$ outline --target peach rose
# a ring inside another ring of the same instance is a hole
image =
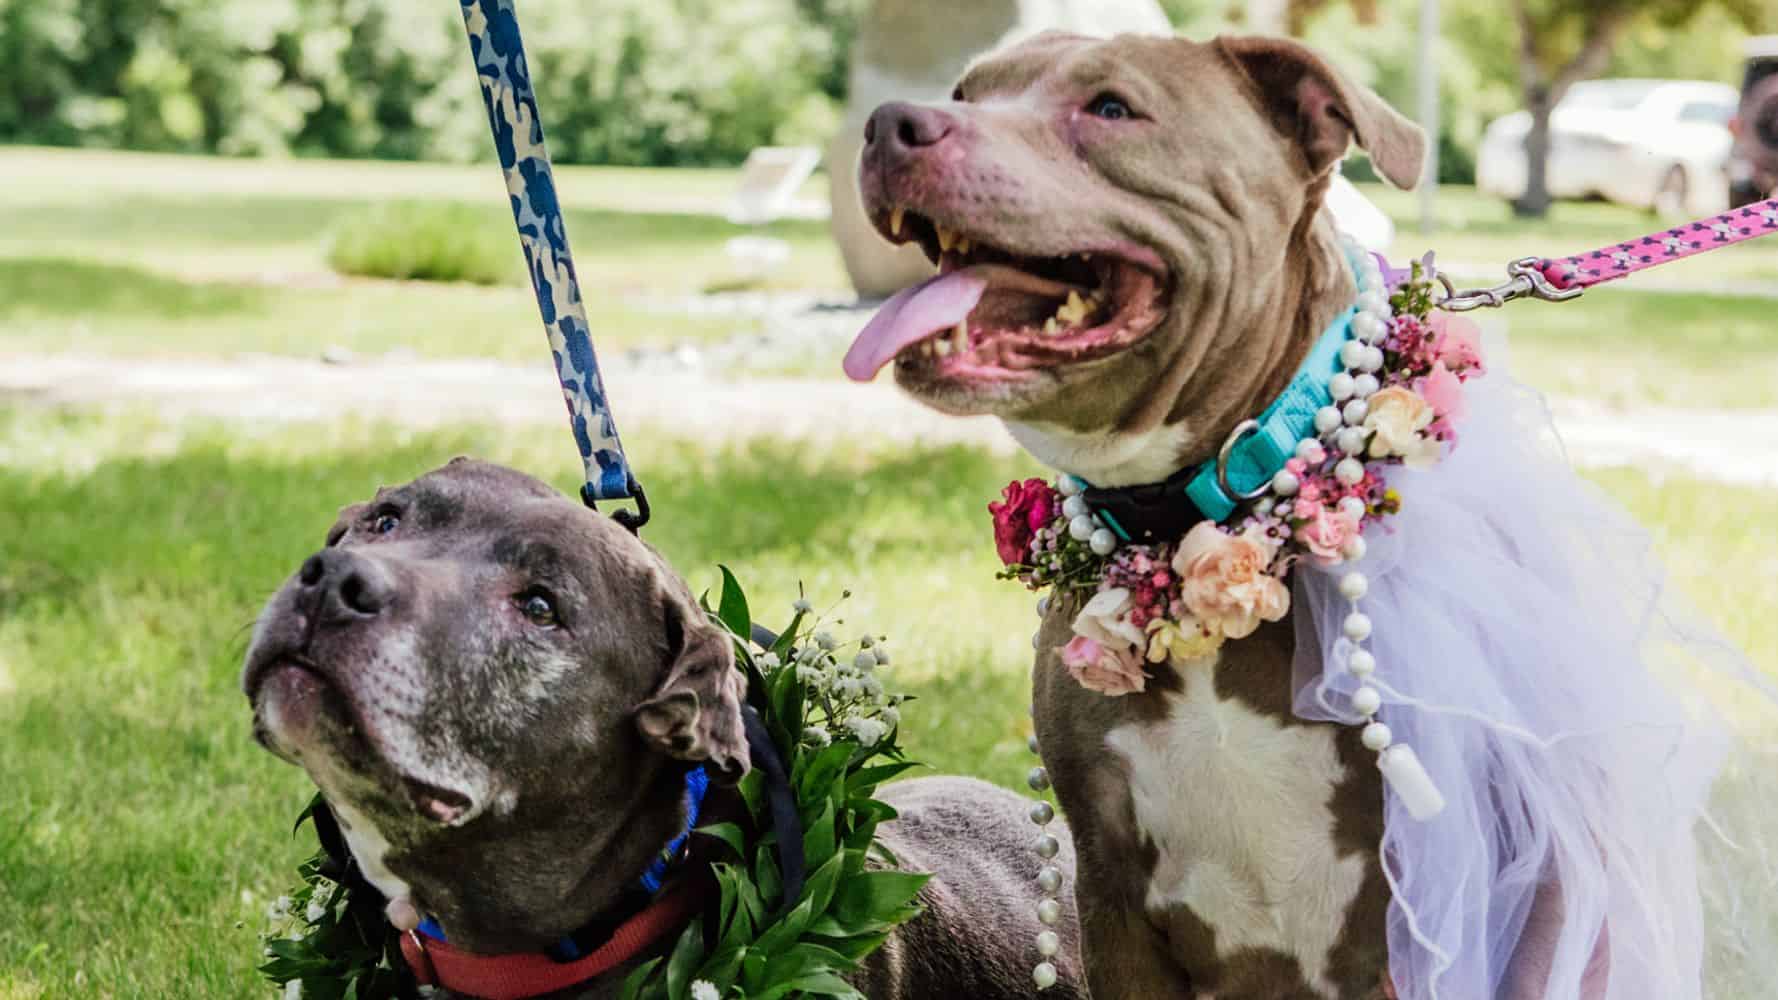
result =
[[[1086,689],[1108,696],[1119,696],[1145,691],[1146,678],[1140,658],[1134,649],[1106,646],[1089,637],[1078,635],[1062,648],[1061,657],[1071,676]]]
[[[1210,628],[1237,640],[1253,633],[1261,622],[1282,620],[1289,607],[1289,593],[1282,583],[1267,571],[1273,557],[1274,547],[1253,527],[1238,536],[1226,534],[1209,521],[1197,523],[1183,539],[1172,563],[1181,580],[1181,599],[1189,613]]]
[[[1296,530],[1296,537],[1308,550],[1317,563],[1324,566],[1336,565],[1344,560],[1343,549],[1360,533],[1361,517],[1342,510],[1319,507]]]
[[[1391,386],[1374,393],[1369,400],[1369,412],[1363,424],[1365,430],[1372,432],[1369,450],[1370,458],[1401,457],[1410,466],[1425,465],[1436,459],[1438,454],[1438,443],[1422,436],[1420,432],[1430,425],[1434,418],[1433,408],[1413,391],[1399,386]]]

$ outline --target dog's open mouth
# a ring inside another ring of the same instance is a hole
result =
[[[916,213],[897,208],[879,221],[879,229],[895,243],[917,242],[939,269],[940,274],[889,299],[860,334],[845,357],[844,370],[854,380],[867,381],[893,360],[902,368],[964,381],[1008,381],[1060,364],[1093,360],[1127,348],[1158,326],[1165,313],[1167,293],[1164,269],[1157,260],[1142,260],[1114,250],[1085,251],[1058,256],[1030,256],[982,242]]]

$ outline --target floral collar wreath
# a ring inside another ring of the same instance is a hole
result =
[[[1290,414],[1274,415],[1288,399],[1235,430],[1217,461],[1182,474],[1193,483],[1185,492],[1207,513],[1177,540],[1134,542],[1111,513],[1088,502],[1099,492],[1073,476],[1013,482],[990,508],[1004,577],[1084,601],[1073,625],[1074,636],[1061,650],[1062,663],[1081,686],[1112,697],[1145,690],[1148,664],[1183,666],[1214,653],[1225,641],[1250,636],[1263,621],[1281,621],[1290,607],[1288,576],[1298,562],[1351,567],[1365,556],[1364,529],[1398,511],[1403,500],[1384,481],[1390,465],[1434,465],[1456,441],[1455,424],[1465,415],[1463,382],[1484,372],[1476,327],[1438,308],[1437,279],[1430,253],[1407,271],[1385,271],[1380,259],[1347,242],[1345,248],[1359,282],[1357,304],[1328,330],[1292,384],[1300,430],[1287,431]],[[1381,693],[1370,683],[1378,664],[1362,644],[1372,635],[1372,621],[1358,608],[1369,581],[1354,567],[1340,578],[1339,593],[1352,604],[1341,626],[1354,647],[1346,667],[1360,682],[1350,701],[1363,723],[1363,743],[1378,754],[1384,776],[1415,818],[1426,820],[1444,808],[1441,796],[1410,747],[1394,743],[1389,727],[1376,719]],[[1276,468],[1257,467],[1258,488],[1243,492],[1230,488],[1230,452],[1266,434],[1285,440]]]
[[[844,645],[824,630],[806,599],[796,601],[793,622],[766,647],[749,643],[755,632],[745,597],[731,573],[723,567],[723,591],[711,616],[734,636],[737,668],[748,678],[748,700],[783,765],[781,776],[756,766],[739,783],[751,828],[727,821],[695,828],[696,834],[719,841],[708,873],[715,890],[703,915],[672,931],[666,954],[637,966],[621,984],[621,1000],[717,1000],[730,997],[862,997],[844,978],[885,941],[887,933],[922,912],[914,899],[929,875],[899,871],[875,831],[895,811],[874,796],[878,785],[915,766],[897,746],[900,708],[910,698],[885,692],[877,670],[889,664],[889,653],[877,636]],[[296,821],[312,820],[323,849],[301,867],[302,882],[270,907],[262,972],[288,996],[376,999],[421,996],[400,948],[401,937],[384,916],[384,899],[339,854],[344,851],[318,798]],[[785,826],[801,828],[800,851],[785,852],[776,835]],[[704,876],[684,871],[686,883]]]

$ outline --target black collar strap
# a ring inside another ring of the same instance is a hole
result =
[[[1201,470],[1194,465],[1180,470],[1161,482],[1114,488],[1088,487],[1080,493],[1086,505],[1124,542],[1147,545],[1169,542],[1182,538],[1194,525],[1208,518],[1188,493],[1188,487]]]

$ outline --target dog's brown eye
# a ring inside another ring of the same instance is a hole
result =
[[[1125,101],[1113,94],[1106,93],[1096,96],[1086,107],[1088,113],[1101,118],[1114,121],[1127,119],[1134,116],[1133,111]]]
[[[400,524],[400,519],[396,514],[386,513],[377,517],[371,526],[372,534],[383,535],[393,532]]]
[[[558,621],[554,605],[546,595],[533,592],[523,596],[519,600],[521,610],[531,623],[540,627],[554,627]]]

